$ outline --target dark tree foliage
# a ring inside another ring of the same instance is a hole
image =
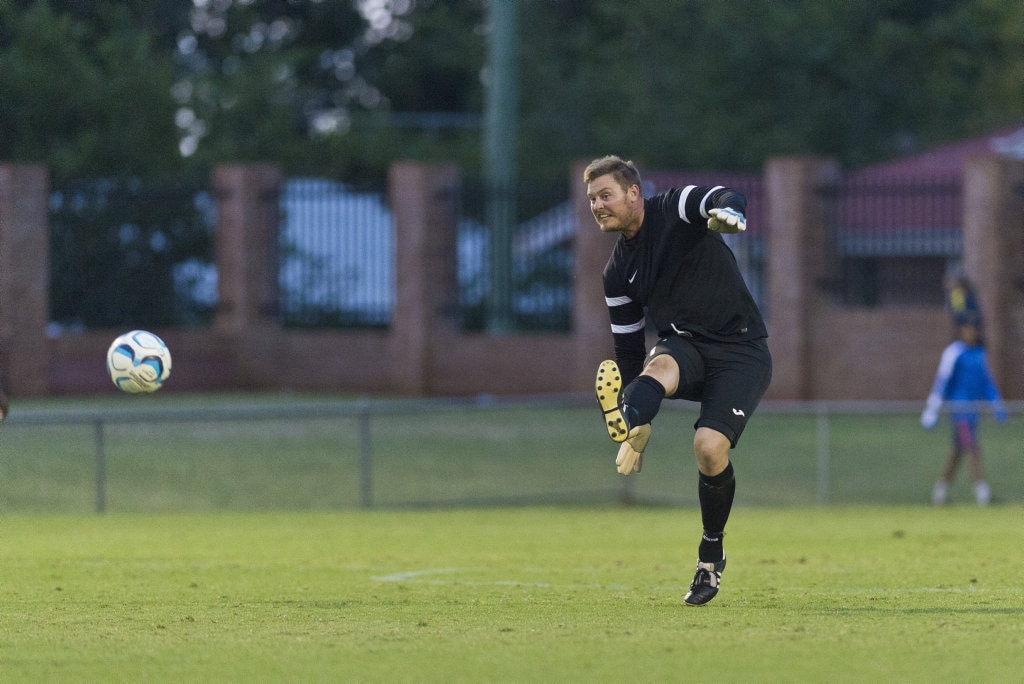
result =
[[[80,197],[100,197],[139,181],[199,186],[217,162],[277,161],[289,175],[325,175],[356,186],[380,186],[396,159],[456,161],[473,177],[482,170],[482,119],[487,97],[488,0],[208,0],[6,0],[0,8],[0,160],[45,163],[62,198],[79,179],[100,179]],[[524,182],[565,189],[570,164],[612,152],[635,159],[648,169],[757,171],[772,155],[827,154],[852,167],[1024,122],[1024,3],[995,0],[790,0],[786,2],[725,0],[519,0],[518,167]],[[69,302],[89,302],[81,319],[110,321],[101,290],[168,286],[174,267],[189,259],[208,259],[209,228],[188,201],[176,205],[163,198],[156,218],[109,215],[97,208],[58,221],[54,265],[54,313],[59,318]],[[134,231],[142,236],[136,270],[107,250]],[[155,206],[151,193],[127,194],[122,206]],[[74,278],[100,268],[105,277],[88,285]],[[170,235],[183,246],[160,247]]]
[[[757,170],[769,156],[793,154],[832,155],[849,166],[885,159],[1024,120],[1024,40],[1024,4],[974,0],[850,0],[840,3],[800,0],[785,2],[679,2],[595,0],[591,2],[554,2],[559,31],[525,31],[523,94],[523,158],[541,146],[564,166],[565,159],[617,152],[659,168]],[[525,0],[524,16],[539,16],[547,1]],[[538,133],[547,144],[537,145]]]
[[[168,95],[175,75],[171,51],[173,31],[160,31],[158,21],[178,23],[184,16],[171,10],[179,3],[165,2],[82,2],[13,2],[0,5],[0,129],[0,160],[45,162],[56,179],[102,174],[169,174],[179,166],[173,102]]]
[[[178,171],[225,161],[272,160],[292,171],[380,181],[395,158],[450,159],[480,168],[480,119],[486,99],[488,0],[265,0],[185,3],[174,0],[10,0],[0,10],[0,159],[47,161],[58,175]],[[519,0],[520,167],[524,174],[552,180],[576,159],[614,150],[656,166],[755,170],[771,155],[805,153],[834,155],[849,165],[883,159],[1024,119],[1024,4],[981,0],[849,0],[843,3],[634,0]]]
[[[208,259],[210,240],[209,218],[197,209],[196,179],[202,171],[181,158],[171,90],[175,80],[174,49],[177,30],[188,19],[179,2],[78,2],[17,2],[0,5],[0,142],[0,160],[47,164],[51,183],[51,320],[67,325],[112,326],[198,324],[209,318],[208,306],[191,300],[183,283],[174,283],[188,272],[175,266]]]

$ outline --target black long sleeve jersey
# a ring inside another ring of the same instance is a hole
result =
[[[745,197],[737,191],[720,186],[686,186],[644,199],[644,220],[638,233],[631,240],[619,235],[603,274],[604,289],[613,333],[615,356],[626,383],[640,373],[646,353],[645,341],[646,313],[660,337],[676,334],[687,334],[720,341],[749,340],[768,336],[764,320],[744,281],[734,255],[720,235],[707,227],[708,209],[728,207],[745,214]]]

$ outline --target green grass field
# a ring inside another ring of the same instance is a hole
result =
[[[0,535],[0,664],[5,682],[77,681],[481,681],[736,681],[853,682],[1018,681],[1024,634],[1021,537],[1024,509],[1016,506],[934,509],[922,507],[741,508],[734,513],[727,544],[730,561],[719,597],[703,608],[684,607],[680,600],[691,575],[699,516],[694,510],[605,506],[405,511],[67,516],[6,516]]]
[[[22,402],[0,430],[0,671],[4,682],[272,681],[577,682],[686,680],[828,682],[1020,681],[1019,658],[1024,649],[1024,497],[1023,420],[983,425],[982,439],[997,506],[974,507],[963,474],[953,491],[955,505],[934,510],[926,500],[947,448],[947,431],[923,432],[912,414],[830,415],[824,441],[820,416],[765,411],[754,420],[734,454],[740,487],[726,542],[729,559],[721,594],[706,608],[687,608],[680,602],[692,575],[700,526],[691,449],[693,414],[673,407],[658,418],[642,474],[625,479],[614,472],[614,453],[591,406],[514,404],[477,407],[383,406],[364,424],[353,414],[234,418],[212,415],[228,404],[299,408],[323,399],[294,397],[185,397],[169,394],[132,402],[123,398]],[[95,515],[97,433],[102,433],[105,515]],[[134,411],[172,411],[185,406],[204,415],[171,421]],[[821,442],[827,443],[827,506],[822,506]],[[66,411],[89,413],[85,421],[55,419]],[[372,484],[372,506],[361,498],[367,473]],[[368,436],[372,468],[362,471]]]

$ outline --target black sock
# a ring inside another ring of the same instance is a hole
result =
[[[621,401],[623,408],[623,412],[631,428],[652,422],[659,410],[661,403],[665,396],[665,389],[663,385],[652,377],[645,375],[640,375],[629,384],[622,392]]]
[[[698,492],[704,531],[699,548],[699,558],[701,562],[716,562],[722,560],[724,553],[722,544],[726,524],[730,514],[735,492],[735,480],[733,467],[730,462],[721,473],[715,476],[699,475]]]

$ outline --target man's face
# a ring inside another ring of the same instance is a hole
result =
[[[639,189],[636,184],[625,190],[617,183],[613,175],[606,174],[591,181],[587,186],[587,195],[590,201],[590,208],[602,232],[623,232],[628,237],[635,235],[643,218],[640,213],[641,199]]]

